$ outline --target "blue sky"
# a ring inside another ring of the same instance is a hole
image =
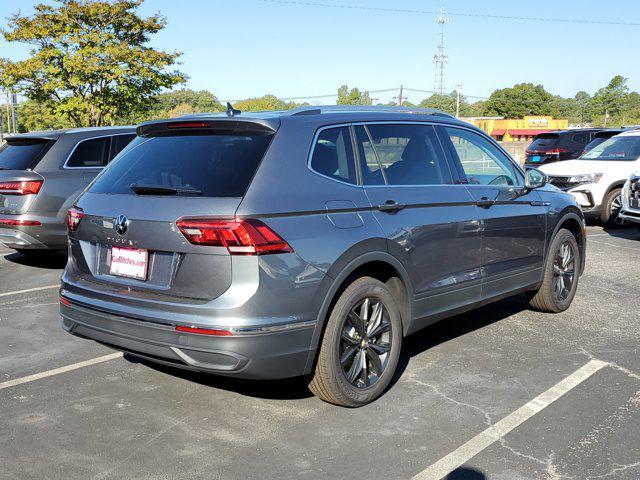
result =
[[[167,17],[168,26],[151,41],[154,47],[183,52],[181,69],[190,76],[187,87],[210,90],[221,99],[235,99],[272,93],[284,97],[332,94],[342,83],[368,90],[395,88],[401,84],[417,89],[432,90],[434,73],[433,57],[437,40],[437,27],[431,14],[381,12],[364,10],[263,2],[256,0],[147,0],[141,8],[143,15],[159,12]],[[640,26],[620,26],[505,20],[452,15],[446,27],[446,45],[449,61],[446,72],[446,85],[449,92],[459,83],[466,95],[487,96],[494,90],[521,82],[541,83],[552,93],[567,96],[581,90],[592,93],[616,74],[627,76],[631,89],[640,90],[640,63],[635,51],[640,42]],[[565,0],[526,2],[451,0],[308,0],[317,3],[417,10],[438,10],[441,5],[448,11],[498,15],[640,22],[640,3],[636,0],[619,0],[615,2]],[[6,26],[6,17],[18,10],[29,15],[35,2],[24,0],[0,2],[0,23]],[[0,45],[0,56],[18,59],[28,56],[28,47],[2,41]],[[394,93],[371,95],[386,102]],[[410,101],[419,101],[426,94],[409,94]]]

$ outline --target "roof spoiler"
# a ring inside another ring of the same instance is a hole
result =
[[[146,122],[140,125],[136,129],[136,135],[143,137],[147,137],[166,136],[192,133],[198,133],[237,134],[242,132],[249,133],[259,133],[270,134],[275,133],[276,129],[268,123],[253,119],[250,121],[246,120],[237,120],[232,117],[226,118],[206,119],[194,117],[190,118],[181,117],[180,119]]]

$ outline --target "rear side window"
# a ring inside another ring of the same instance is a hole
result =
[[[366,163],[363,168],[368,167],[363,173],[363,181],[365,185],[379,184],[380,174],[385,182],[389,185],[435,185],[452,183],[451,173],[445,159],[437,136],[433,127],[429,125],[409,124],[372,124],[364,127],[369,133],[368,138],[359,135],[358,147],[361,152],[371,148],[379,164],[380,171],[370,168],[371,164],[365,153]],[[368,148],[367,144],[372,140],[373,144]]]
[[[72,168],[97,168],[106,166],[109,160],[110,136],[80,141],[75,148],[68,160],[65,166]]]
[[[247,134],[215,134],[163,136],[144,139],[126,149],[96,181],[89,190],[95,193],[133,194],[131,187],[136,186],[158,187],[199,191],[204,197],[239,197],[243,196],[259,164],[267,149],[273,134],[253,133]]]
[[[111,160],[118,154],[135,138],[136,134],[125,134],[121,135],[113,135],[111,142],[111,148],[109,157],[109,161]]]
[[[14,140],[8,140],[0,149],[0,170],[24,170],[34,168],[55,141],[51,140],[35,139],[16,139]]]
[[[353,158],[353,152],[350,134],[348,127],[339,127],[322,130],[319,134],[313,152],[311,163],[311,168],[316,172],[331,178],[353,184],[357,183],[355,171],[355,164]]]

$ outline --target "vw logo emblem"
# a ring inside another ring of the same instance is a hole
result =
[[[128,226],[129,221],[127,217],[122,214],[118,216],[116,220],[115,227],[116,232],[120,235],[124,235],[126,233]]]

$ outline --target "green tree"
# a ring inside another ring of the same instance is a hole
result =
[[[159,94],[154,97],[153,102],[154,106],[150,115],[153,118],[163,118],[167,117],[169,112],[179,107],[187,113],[200,113],[224,111],[225,108],[214,94],[206,90],[196,91],[189,89],[181,89]],[[190,107],[190,111],[187,112],[186,104]]]
[[[66,116],[53,114],[52,111],[55,111],[55,105],[47,105],[31,100],[27,100],[20,103],[18,107],[19,119],[18,126],[20,132],[25,132],[41,130],[51,130],[56,129],[69,128],[74,126]]]
[[[591,96],[587,92],[583,91],[580,91],[575,94],[574,98],[578,106],[579,111],[580,123],[584,124],[592,120],[589,114],[589,109],[591,100]]]
[[[627,79],[618,74],[610,81],[608,85],[598,90],[594,95],[591,102],[591,107],[594,117],[600,117],[602,120],[602,125],[606,126],[610,117],[617,117],[622,112],[628,92]]]
[[[9,20],[8,28],[1,32],[7,41],[27,43],[32,46],[30,59],[20,61],[2,60],[0,64],[2,82],[22,91],[29,98],[53,109],[52,114],[65,116],[76,126],[100,126],[132,113],[149,111],[151,98],[163,89],[185,81],[185,75],[176,70],[166,70],[175,64],[180,54],[155,50],[148,46],[149,37],[166,27],[166,19],[158,14],[145,18],[138,15],[136,10],[144,0],[56,0],[54,5],[36,4],[34,16],[13,15]]]
[[[247,99],[238,101],[234,104],[234,108],[243,111],[262,111],[285,110],[299,106],[300,104],[293,102],[287,102],[279,99],[274,95],[268,94],[261,97]]]
[[[485,114],[490,115],[502,116],[509,118],[521,118],[527,115],[549,115],[552,111],[552,95],[546,91],[542,85],[535,85],[531,83],[521,83],[509,88],[500,89],[493,92],[487,101],[485,107]]]
[[[350,89],[347,85],[342,85],[338,90],[338,96],[337,105],[372,105],[372,101],[368,92],[361,92],[358,88],[354,88]]]

